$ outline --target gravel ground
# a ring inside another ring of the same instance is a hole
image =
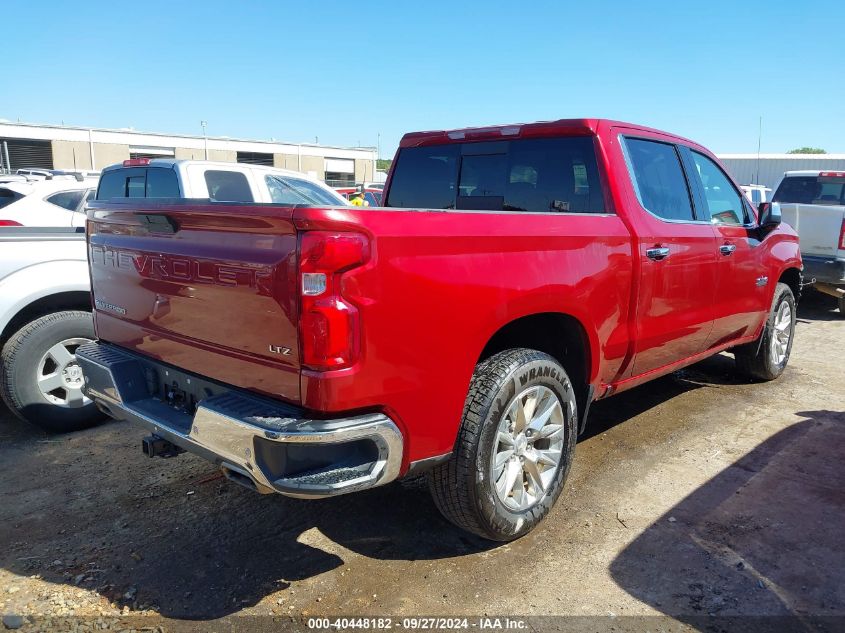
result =
[[[410,482],[332,500],[306,501],[259,495],[223,480],[211,465],[191,455],[150,461],[140,451],[141,429],[117,421],[75,434],[46,436],[0,409],[0,611],[8,628],[80,630],[111,628],[215,629],[239,620],[255,631],[264,620],[241,616],[516,614],[521,615],[616,616],[669,615],[678,626],[700,628],[702,616],[794,616],[808,627],[814,616],[838,616],[845,626],[845,464],[845,321],[824,296],[811,294],[800,305],[798,331],[789,368],[778,382],[754,385],[734,376],[732,358],[724,354],[594,406],[586,437],[581,438],[565,493],[542,527],[514,544],[493,545],[458,531],[440,518],[422,484]]]

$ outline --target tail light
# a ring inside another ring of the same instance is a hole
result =
[[[308,231],[303,234],[300,246],[300,271],[301,306],[300,329],[303,365],[311,369],[322,371],[347,367],[353,364],[357,358],[360,347],[359,316],[357,308],[343,297],[343,278],[345,273],[365,263],[369,256],[369,239],[362,234],[343,232]]]
[[[6,220],[0,219],[0,227],[7,226],[22,226],[21,224],[15,221],[11,220]]]
[[[843,219],[842,225],[840,230],[839,243],[838,248],[841,250],[845,250],[845,219]]]

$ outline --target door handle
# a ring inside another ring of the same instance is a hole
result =
[[[736,250],[736,246],[733,244],[725,244],[720,247],[720,251],[723,256],[728,256],[732,254]]]
[[[646,256],[651,259],[657,261],[662,260],[666,258],[670,255],[670,249],[667,247],[654,247],[646,250]]]

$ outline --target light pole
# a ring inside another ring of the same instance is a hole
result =
[[[208,121],[202,120],[200,122],[203,130],[204,144],[204,148],[205,160],[209,160],[208,147],[207,136],[206,132],[207,122]]]

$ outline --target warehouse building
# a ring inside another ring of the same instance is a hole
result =
[[[215,137],[145,133],[134,131],[0,122],[0,173],[22,168],[98,170],[130,158],[156,158],[201,159],[258,164],[304,172],[334,187],[376,180],[376,148],[343,148],[316,144],[245,140]]]
[[[759,154],[720,154],[718,157],[735,180],[741,185],[754,184],[764,185],[774,191],[786,171],[807,170],[845,171],[845,154]]]

